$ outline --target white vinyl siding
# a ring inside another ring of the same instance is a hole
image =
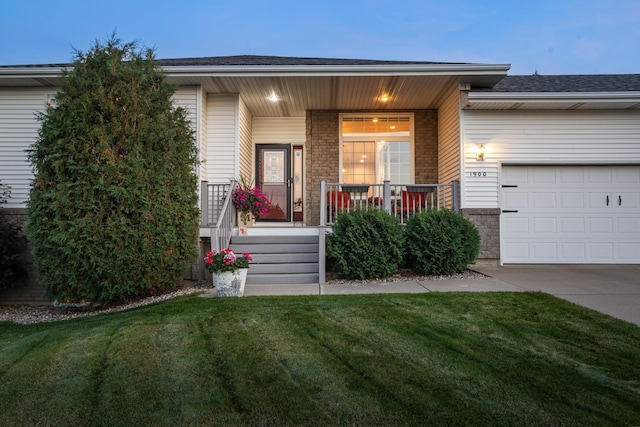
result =
[[[28,161],[26,151],[37,141],[40,124],[36,117],[36,112],[43,112],[46,107],[47,97],[56,93],[59,88],[21,88],[17,89],[0,89],[0,179],[2,183],[11,186],[11,197],[5,207],[12,208],[24,208],[27,200],[33,175]],[[174,97],[174,105],[184,107],[187,111],[187,117],[195,126],[197,115],[197,89],[193,87],[179,88]]]
[[[460,134],[460,92],[458,88],[454,87],[449,92],[448,96],[438,110],[438,149],[439,183],[448,183],[454,180],[460,179],[460,169],[461,165],[460,156],[461,145]]]
[[[193,130],[197,132],[197,119],[198,91],[197,87],[182,87],[177,89],[173,97],[173,105],[176,107],[183,107],[187,112],[187,118],[189,121]]]
[[[464,111],[464,163],[462,208],[496,208],[500,206],[499,193],[501,164],[556,164],[598,164],[602,165],[631,164],[640,164],[640,112],[635,111]],[[481,143],[485,148],[485,162],[475,161],[475,151]]]
[[[254,144],[276,144],[280,143],[293,144],[304,144],[306,139],[306,132],[305,117],[277,118],[253,117],[252,137]]]
[[[198,96],[199,96],[199,105],[200,109],[199,114],[199,130],[200,130],[198,138],[198,154],[200,162],[199,167],[199,181],[203,181],[207,179],[207,170],[206,166],[207,152],[207,95],[204,89],[200,88]]]
[[[239,102],[239,163],[240,177],[246,177],[250,179],[253,177],[254,170],[253,163],[254,153],[252,139],[252,117],[244,101],[240,97]]]
[[[56,89],[36,88],[38,89],[0,89],[0,180],[2,184],[11,186],[11,197],[5,207],[10,208],[25,208],[28,197],[33,176],[26,152],[37,141],[40,124],[36,117],[36,113],[44,111],[46,107],[47,95],[55,95]]]
[[[238,95],[208,95],[207,100],[207,151],[206,172],[207,180],[211,183],[227,183],[232,179],[238,178],[237,157],[238,148],[236,143],[238,133],[237,129],[238,115]]]

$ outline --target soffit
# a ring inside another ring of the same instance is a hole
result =
[[[302,117],[308,109],[365,110],[431,109],[438,107],[452,86],[459,83],[459,76],[299,76],[277,77],[188,77],[171,76],[170,81],[185,86],[200,84],[208,94],[239,94],[254,117]],[[391,99],[383,104],[377,98],[386,93]],[[273,92],[281,99],[277,102],[272,102],[267,99]]]

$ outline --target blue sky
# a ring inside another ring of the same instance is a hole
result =
[[[640,73],[640,0],[401,0],[343,0],[295,1],[273,0],[248,1],[238,0],[185,0],[181,1],[145,0],[0,0],[0,65],[71,62],[74,48],[85,52],[96,39],[107,39],[114,30],[123,41],[137,40],[144,46],[155,47],[157,58],[175,58],[245,54],[264,55],[511,64],[510,74],[565,74]]]

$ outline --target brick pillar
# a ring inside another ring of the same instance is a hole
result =
[[[461,214],[474,223],[480,232],[481,240],[481,245],[480,252],[478,256],[477,264],[489,264],[494,265],[498,263],[500,256],[500,208],[462,208]]]
[[[339,182],[339,121],[338,111],[332,110],[315,110],[306,112],[306,163],[305,167],[306,173],[306,184],[305,221],[307,225],[319,225],[320,219],[320,181]]]
[[[437,110],[416,110],[414,113],[414,134],[415,148],[414,152],[415,156],[414,162],[415,172],[415,184],[428,183],[438,183],[438,133]]]

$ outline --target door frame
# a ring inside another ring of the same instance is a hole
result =
[[[255,169],[256,185],[262,190],[261,174],[260,172],[262,161],[262,150],[285,150],[285,166],[286,200],[285,218],[261,218],[257,221],[264,222],[291,222],[292,216],[292,149],[291,144],[255,144]]]

